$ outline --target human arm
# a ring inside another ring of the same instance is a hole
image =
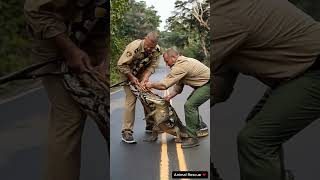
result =
[[[130,68],[130,64],[132,63],[135,53],[135,49],[137,49],[141,42],[135,41],[133,42],[132,42],[128,45],[119,59],[117,63],[117,67],[120,73],[124,74],[132,83],[140,86],[140,83],[138,78],[132,73],[132,69]]]
[[[223,102],[227,100],[230,96],[233,91],[233,87],[237,78],[239,73],[233,70],[226,66],[225,66],[220,69],[217,69],[211,77],[211,81],[210,86],[211,86],[210,91],[211,97],[210,102],[211,106],[214,106],[215,104]]]
[[[246,40],[248,36],[248,32],[246,28],[237,23],[236,23],[225,17],[220,15],[213,14],[213,17],[215,20],[212,25],[213,31],[211,38],[211,56],[213,60],[211,64],[211,101],[211,107],[217,103],[223,102],[227,100],[233,91],[233,87],[238,75],[238,72],[230,68],[227,61],[231,54],[237,50]]]
[[[174,85],[175,84],[179,83],[179,82],[187,73],[187,72],[184,68],[178,67],[173,67],[170,72],[166,77],[166,78],[159,82],[154,83],[150,83],[150,82],[146,84],[146,87],[149,89],[153,88],[156,89],[161,90],[165,90]]]
[[[67,25],[65,22],[69,19],[57,10],[64,9],[67,3],[66,1],[41,1],[36,1],[38,2],[27,0],[25,4],[24,12],[26,21],[28,25],[30,32],[34,39],[43,40],[47,40],[56,46],[60,50],[71,69],[77,72],[81,72],[85,71],[90,68],[90,60],[87,54],[75,45],[69,38],[67,34]]]

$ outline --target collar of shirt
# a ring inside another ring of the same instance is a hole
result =
[[[172,63],[174,64],[170,67],[172,67],[177,64],[183,60],[183,56],[179,55],[175,62],[176,63]]]

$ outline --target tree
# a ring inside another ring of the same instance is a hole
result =
[[[192,54],[196,53],[198,59],[203,56],[207,61],[209,58],[209,52],[208,50],[210,45],[209,38],[210,25],[209,24],[209,4],[207,0],[203,1],[197,0],[198,1],[188,0],[177,0],[175,3],[175,11],[174,15],[170,17],[167,21],[168,25],[168,30],[172,32],[179,32],[180,35],[187,38],[183,38],[185,46],[182,50]],[[196,52],[195,50],[202,52],[202,55]],[[201,46],[200,50],[197,46]]]
[[[140,39],[144,37],[148,32],[157,30],[161,21],[159,15],[158,17],[157,13],[156,9],[155,11],[153,6],[149,7],[147,7],[145,2],[143,1],[137,2],[132,0],[128,3],[130,8],[126,14],[125,13],[124,19],[125,25],[124,25],[119,33],[125,36],[130,37],[133,39]]]
[[[28,38],[28,34],[26,31],[26,27],[23,14],[23,1],[19,0],[12,0],[8,1],[0,1],[0,12],[1,10],[0,19],[0,37],[1,35],[0,42],[0,76],[7,74],[23,67],[27,65],[31,64],[30,53],[30,42]]]

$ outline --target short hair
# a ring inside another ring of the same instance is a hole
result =
[[[170,57],[175,56],[179,56],[179,52],[176,50],[172,48],[170,48],[166,50],[164,54],[167,54],[169,58]]]
[[[146,36],[146,38],[147,38],[153,42],[154,44],[158,44],[159,38],[159,33],[155,31],[151,31],[153,32],[149,32]]]

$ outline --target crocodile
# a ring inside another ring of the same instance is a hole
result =
[[[181,121],[175,110],[168,101],[167,101],[162,97],[156,94],[151,91],[144,92],[137,86],[130,83],[129,84],[131,90],[141,102],[146,109],[147,114],[144,119],[152,118],[154,122],[154,126],[150,137],[143,140],[148,142],[152,142],[157,140],[159,132],[163,131],[176,137],[175,142],[181,143],[183,138],[187,138],[190,137],[187,128]]]

